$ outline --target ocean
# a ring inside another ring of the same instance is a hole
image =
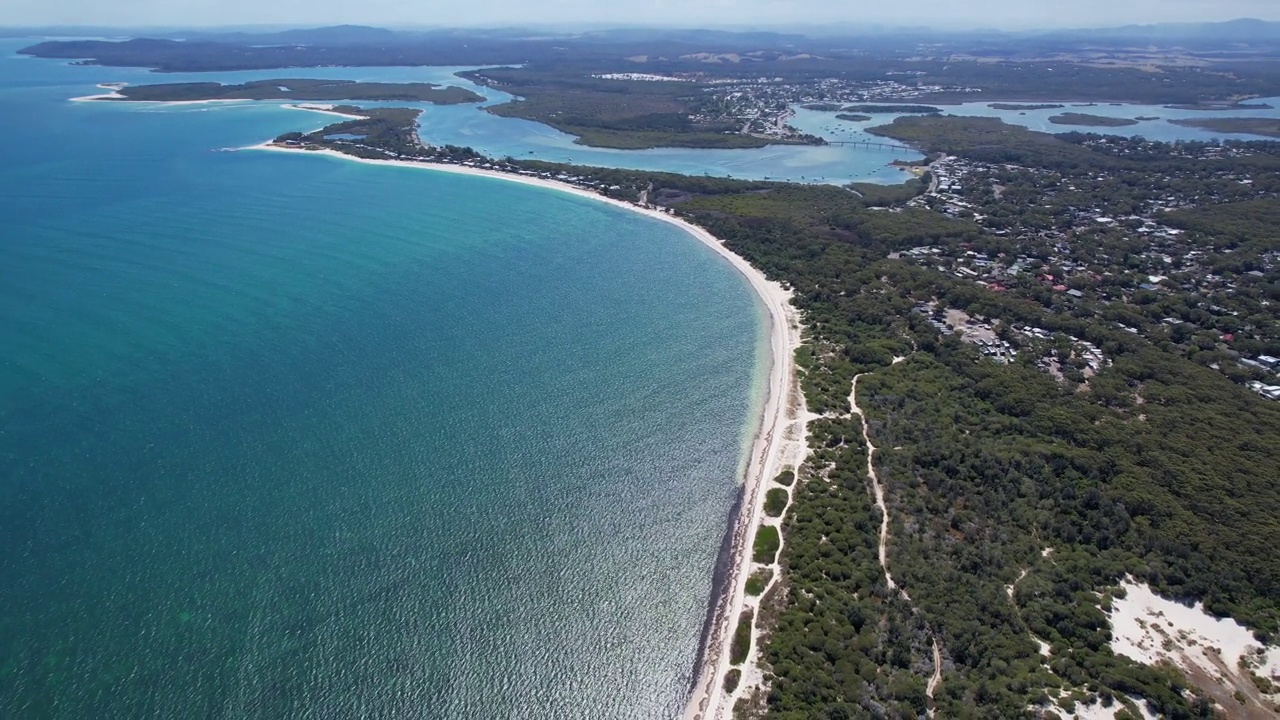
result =
[[[141,108],[66,101],[121,73],[12,56],[21,40],[0,46],[0,462],[0,717],[651,718],[676,716],[686,697],[764,372],[765,316],[746,283],[722,258],[674,227],[590,200],[494,180],[262,152],[226,152],[323,119],[268,104]]]

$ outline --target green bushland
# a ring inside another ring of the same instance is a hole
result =
[[[769,568],[763,568],[752,573],[747,580],[745,586],[745,591],[748,596],[758,596],[762,594],[773,576],[773,571]]]
[[[795,480],[795,473],[791,470],[784,470],[774,480],[775,483],[786,486],[791,486]]]
[[[743,611],[735,630],[730,649],[730,660],[732,665],[741,665],[746,659],[749,653],[751,645],[751,635],[754,617],[753,611],[749,609]]]
[[[905,202],[921,194],[928,188],[931,176],[927,172],[919,178],[912,178],[903,183],[896,185],[884,185],[872,183],[852,183],[848,187],[859,195],[863,205],[870,207],[885,207]]]
[[[731,668],[726,674],[723,685],[725,693],[733,693],[737,688],[741,679],[741,670],[737,668]]]
[[[780,488],[774,488],[767,491],[764,506],[764,512],[771,517],[779,517],[784,512],[789,501],[789,495],[787,490]]]
[[[775,561],[780,544],[780,536],[777,527],[767,525],[763,525],[758,528],[754,542],[753,551],[753,560],[758,563],[765,564],[770,564]]]

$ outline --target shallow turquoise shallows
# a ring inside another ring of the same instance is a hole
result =
[[[762,371],[763,312],[744,281],[712,251],[671,226],[591,201],[500,181],[265,152],[223,152],[317,120],[276,106],[194,106],[160,111],[66,101],[104,79],[104,70],[12,56],[20,42],[0,42],[0,496],[0,718],[659,718],[677,716],[687,693]]]

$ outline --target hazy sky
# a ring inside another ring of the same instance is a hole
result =
[[[903,0],[895,3],[882,0],[481,0],[472,2],[421,0],[0,0],[0,25],[44,25],[219,26],[257,24],[317,25],[335,23],[441,25],[504,25],[538,23],[594,23],[664,25],[792,25],[841,21],[957,27],[1081,27],[1119,24],[1233,19],[1246,16],[1280,21],[1280,0],[969,0]]]

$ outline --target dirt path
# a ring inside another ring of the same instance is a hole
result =
[[[887,552],[889,529],[889,514],[884,498],[883,486],[880,482],[874,466],[873,458],[877,448],[872,444],[869,434],[869,427],[866,417],[857,404],[856,393],[858,379],[864,375],[858,375],[853,378],[850,399],[851,412],[858,415],[861,421],[862,435],[867,448],[867,473],[872,485],[874,501],[881,513],[882,520],[879,535],[878,557],[883,570],[888,588],[892,590],[897,588],[888,567]]]
[[[859,416],[861,422],[862,434],[867,450],[867,471],[875,504],[881,512],[881,523],[878,546],[878,556],[889,590],[896,590],[910,605],[911,599],[906,590],[898,587],[892,577],[888,565],[887,552],[890,522],[889,513],[884,497],[884,490],[874,466],[874,456],[877,450],[870,437],[868,421],[866,415],[857,403],[857,384],[859,379],[868,373],[863,373],[854,377],[849,398],[851,413]],[[929,716],[933,717],[935,713],[934,697],[942,679],[942,659],[941,648],[936,636],[932,637],[933,672],[927,684],[926,693],[929,703]],[[912,605],[913,613],[919,611]],[[901,360],[895,357],[895,364]]]
[[[927,685],[926,693],[931,705],[929,712],[930,716],[934,715],[933,701],[936,689],[940,685],[942,677],[942,660],[941,649],[935,636],[932,640],[932,651],[934,663],[934,671]]]

